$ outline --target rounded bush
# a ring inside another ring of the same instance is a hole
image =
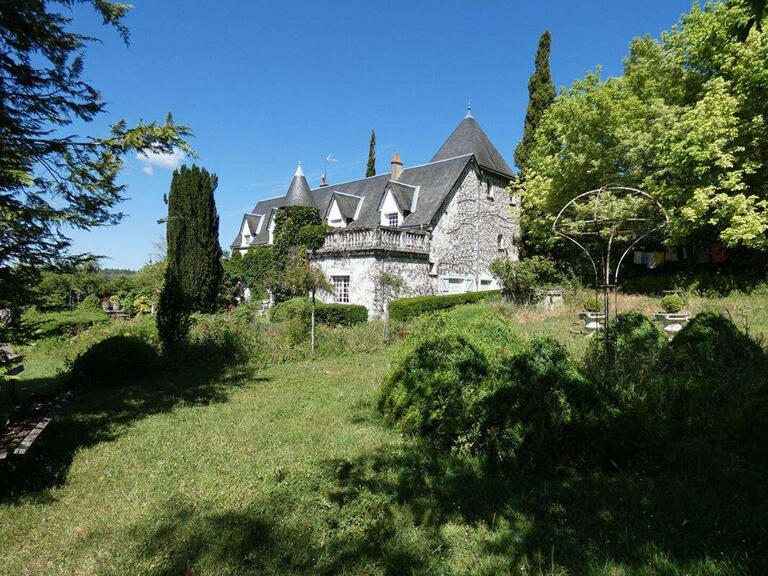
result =
[[[739,374],[751,373],[765,366],[766,356],[760,345],[738,329],[730,319],[720,314],[709,312],[703,312],[694,317],[675,337],[671,342],[672,358],[675,366],[699,377],[721,382],[740,379]]]
[[[573,428],[584,423],[595,400],[596,392],[579,372],[577,364],[565,348],[550,337],[533,340],[522,350],[505,361],[490,385],[484,390],[472,411],[472,419],[475,425],[469,442],[473,451],[485,453],[500,461],[513,461],[530,468],[546,468],[563,459],[574,446],[570,440]]]
[[[296,297],[279,303],[273,306],[270,312],[270,321],[276,323],[282,322],[295,317],[304,314],[307,309],[311,307],[311,303],[308,297]]]
[[[612,344],[608,349],[600,338],[591,341],[584,360],[586,371],[601,387],[607,393],[615,393],[632,396],[645,387],[658,370],[658,366],[666,346],[665,336],[656,324],[637,311],[629,311],[618,314],[609,324],[608,330]]]
[[[379,408],[388,419],[398,423],[401,428],[408,433],[425,435],[443,446],[451,446],[465,430],[468,423],[468,409],[477,390],[488,373],[488,362],[486,356],[464,336],[447,329],[415,340],[404,347],[395,359],[392,368],[385,379],[379,396]]]
[[[672,294],[664,297],[661,301],[661,306],[664,311],[669,314],[677,313],[681,311],[684,305],[683,299],[678,295]]]
[[[114,336],[101,341],[95,344],[85,352],[77,357],[73,363],[70,373],[70,379],[72,386],[108,386],[129,384],[153,372],[158,367],[158,355],[155,349],[145,341],[135,337],[121,336]]]

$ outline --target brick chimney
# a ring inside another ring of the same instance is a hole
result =
[[[391,180],[398,181],[401,174],[403,170],[403,164],[397,152],[396,151],[393,155],[391,163]]]

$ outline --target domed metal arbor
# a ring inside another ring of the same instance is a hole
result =
[[[617,284],[622,263],[627,255],[638,242],[669,224],[669,218],[664,208],[653,196],[636,188],[610,185],[580,194],[564,205],[558,214],[552,226],[553,233],[570,241],[580,248],[586,255],[594,269],[596,290],[602,289],[604,310],[604,337],[608,341],[608,326],[610,317],[609,296]]]

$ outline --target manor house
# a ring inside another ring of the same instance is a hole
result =
[[[312,262],[323,271],[333,286],[333,293],[320,296],[324,301],[365,305],[371,318],[386,314],[386,300],[392,296],[391,291],[381,280],[385,272],[399,279],[403,287],[397,297],[455,293],[499,288],[489,272],[490,262],[499,257],[517,258],[517,239],[519,235],[518,199],[510,196],[507,187],[513,175],[512,171],[469,111],[428,163],[408,167],[395,151],[389,173],[337,184],[324,182],[311,189],[300,164],[285,195],[259,201],[251,212],[244,215],[240,229],[230,248],[244,252],[251,246],[271,244],[273,240],[275,213],[282,207],[296,205],[316,207],[332,231],[326,236],[324,246],[312,255]]]

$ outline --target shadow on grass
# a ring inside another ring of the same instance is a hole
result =
[[[232,387],[242,386],[248,368],[227,367],[224,363],[206,361],[211,350],[208,346],[201,350],[189,349],[183,359],[168,361],[154,374],[129,385],[119,386],[90,387],[76,390],[72,399],[57,415],[26,455],[13,457],[0,464],[0,502],[13,502],[24,496],[35,496],[44,501],[48,498],[47,489],[61,485],[65,479],[75,453],[79,450],[118,437],[128,425],[149,415],[171,411],[177,404],[204,405],[226,401]],[[50,381],[26,380],[25,385],[33,388],[52,385]]]
[[[353,459],[332,460],[321,464],[318,484],[279,483],[239,511],[216,514],[184,503],[171,503],[158,510],[158,519],[129,527],[130,540],[137,543],[140,564],[152,567],[150,574],[388,574],[701,574],[766,574],[766,506],[768,491],[758,477],[739,472],[629,471],[612,475],[596,474],[542,478],[493,471],[476,461],[438,452],[411,442],[403,447],[385,447]]]

